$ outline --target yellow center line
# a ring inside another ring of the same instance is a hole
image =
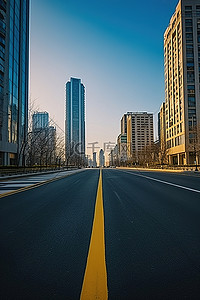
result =
[[[106,267],[105,250],[104,222],[103,196],[102,185],[102,170],[100,170],[100,174],[97,193],[96,201],[94,218],[91,238],[86,267],[80,299],[83,300],[92,300],[96,299],[103,300],[108,300],[107,275]]]

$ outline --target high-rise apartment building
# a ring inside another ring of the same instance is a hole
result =
[[[74,154],[84,156],[85,154],[85,88],[80,79],[75,78],[71,78],[66,84],[66,108],[65,131],[66,155],[68,157]]]
[[[6,165],[21,164],[24,158],[24,152],[22,149],[26,143],[27,133],[28,101],[28,80],[29,58],[29,0],[1,0],[0,3],[0,165]]]
[[[165,79],[165,114],[166,142],[167,152],[170,164],[193,164],[196,160],[196,150],[199,146],[200,136],[199,137],[200,125],[200,0],[180,0],[172,17],[169,25],[164,35],[164,57]]]
[[[137,162],[141,153],[143,153],[149,149],[153,144],[154,143],[153,132],[153,114],[152,114],[145,112],[133,112],[128,114],[127,121],[127,152],[128,158],[132,158]]]

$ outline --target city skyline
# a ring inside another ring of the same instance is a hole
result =
[[[31,48],[31,99],[44,111],[48,105],[49,111],[60,127],[64,129],[64,92],[63,85],[69,77],[77,77],[82,79],[87,87],[86,95],[87,99],[86,113],[87,125],[86,123],[87,142],[99,141],[101,148],[104,141],[115,141],[119,131],[119,118],[128,111],[146,111],[154,113],[154,118],[157,114],[161,104],[164,100],[164,79],[163,44],[164,32],[178,1],[171,2],[161,1],[145,2],[145,11],[142,4],[127,1],[121,6],[121,1],[110,2],[106,7],[106,11],[103,10],[105,1],[100,4],[94,4],[86,0],[84,8],[81,4],[76,6],[70,3],[61,1],[56,8],[51,0],[40,3],[36,0],[32,5],[32,14],[31,31],[32,35]],[[54,33],[55,43],[50,46],[50,32]],[[129,12],[141,12],[141,18],[136,14]],[[56,21],[52,23],[52,13]],[[99,118],[94,117],[97,110]],[[41,74],[43,78],[42,85],[40,78]],[[67,31],[67,38],[64,37]]]

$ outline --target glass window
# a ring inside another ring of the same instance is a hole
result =
[[[196,105],[195,96],[190,96],[192,95],[188,96],[188,107],[195,107]]]
[[[192,17],[192,11],[185,11],[185,17]]]
[[[195,86],[193,85],[188,85],[188,94],[194,94],[195,92]]]
[[[193,71],[189,71],[188,73],[187,71],[187,82],[189,82],[194,83],[195,77],[194,72]]]
[[[200,43],[200,32],[197,32],[197,42]]]
[[[189,58],[193,58],[194,54],[193,53],[193,49],[186,49],[186,57]]]
[[[186,32],[193,32],[193,28],[191,27],[186,27]]]
[[[192,24],[192,19],[186,19],[185,21],[185,25],[188,26],[192,26],[193,22]]]
[[[196,109],[188,109],[188,118],[191,119],[195,117],[196,117]]]
[[[186,41],[188,42],[192,42],[193,40],[193,34],[191,33],[186,33]]]

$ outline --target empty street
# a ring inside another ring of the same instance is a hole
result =
[[[52,175],[49,181],[39,184],[35,176],[31,186],[21,189],[20,180],[26,182],[25,178],[16,181],[20,188],[10,193],[1,194],[0,203],[0,252],[1,278],[0,299],[65,299],[69,300],[84,299],[110,299],[114,300],[135,299],[199,299],[200,283],[200,176],[196,174],[156,172],[122,169],[103,169],[87,169],[52,180]],[[14,179],[11,184],[15,186]]]

